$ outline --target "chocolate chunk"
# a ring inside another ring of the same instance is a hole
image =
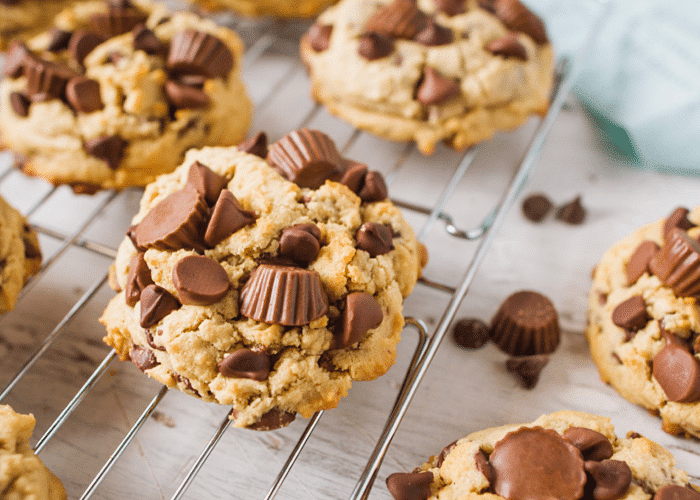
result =
[[[360,227],[355,236],[357,243],[357,248],[366,251],[373,257],[385,254],[394,249],[393,241],[393,232],[390,226],[373,222],[367,222]]]
[[[522,203],[522,213],[527,219],[533,222],[539,222],[543,220],[552,208],[553,205],[549,198],[543,194],[533,194],[524,199]]]
[[[47,48],[48,52],[56,52],[68,49],[69,42],[72,35],[72,32],[62,30],[56,27],[52,28],[50,33],[51,39]]]
[[[315,260],[319,254],[320,248],[319,240],[311,233],[302,228],[292,226],[283,230],[280,240],[280,254],[282,257],[289,258],[304,266]]]
[[[190,74],[203,75],[209,78],[226,77],[233,68],[233,55],[227,46],[218,38],[210,34],[192,29],[187,29],[176,34],[172,39],[167,61],[168,69],[175,74]]]
[[[667,287],[671,288],[677,297],[700,297],[700,242],[689,237],[683,229],[673,228],[668,234],[665,242],[661,249],[653,256],[649,263],[649,268]]]
[[[349,294],[346,298],[346,305],[342,315],[342,329],[335,331],[331,349],[339,349],[351,346],[363,338],[368,331],[377,327],[381,324],[384,315],[381,307],[374,297],[368,293],[362,292],[355,292]]]
[[[530,291],[521,291],[513,294],[505,300],[492,320],[491,325],[491,339],[505,352],[514,356],[528,356],[538,354],[548,354],[554,351],[558,345],[560,337],[558,320],[558,316],[554,306],[548,298],[536,292]]]
[[[257,352],[247,348],[243,348],[235,351],[227,355],[223,360],[218,363],[219,372],[225,377],[244,378],[260,381],[267,380],[270,372],[271,364],[270,357],[263,352]]]
[[[365,31],[372,31],[380,33],[396,38],[412,39],[426,24],[428,16],[419,9],[415,0],[395,0],[389,4],[383,6],[372,15],[365,25]]]
[[[538,44],[543,44],[548,43],[548,39],[545,26],[542,21],[518,0],[496,0],[493,4],[495,14],[509,29],[527,34]]]
[[[315,52],[321,52],[327,50],[330,44],[330,39],[333,29],[333,25],[324,25],[317,22],[311,26],[307,33],[308,40],[311,47]]]
[[[148,345],[152,348],[161,351],[166,352],[166,348],[164,346],[160,346],[155,343],[155,340],[153,335],[150,330],[146,329],[145,332]],[[162,335],[162,330],[157,330],[156,333],[158,335]]]
[[[31,102],[28,97],[24,94],[20,92],[12,92],[10,95],[10,101],[13,111],[19,116],[23,117],[27,117],[29,113]]]
[[[634,284],[644,273],[651,272],[649,269],[649,263],[660,247],[654,242],[650,240],[645,240],[640,244],[632,255],[626,267],[627,284],[630,285]]]
[[[18,40],[14,40],[9,46],[7,51],[3,73],[6,77],[13,78],[18,78],[23,75],[25,62],[30,55],[29,50],[24,43]]]
[[[686,218],[690,211],[684,207],[677,207],[665,221],[663,229],[663,235],[665,238],[674,227],[686,231],[696,225]]]
[[[556,213],[556,218],[568,224],[574,225],[578,225],[583,223],[586,217],[586,210],[581,203],[581,196],[577,196],[575,199],[559,208]]]
[[[438,46],[452,43],[454,36],[452,30],[436,23],[433,18],[428,18],[424,26],[414,37],[415,41],[425,46]]]
[[[290,133],[271,146],[267,158],[270,164],[287,179],[301,187],[316,189],[335,174],[339,173],[344,163],[331,138],[319,131],[304,128]]]
[[[617,460],[604,460],[600,461],[586,461],[584,466],[586,471],[590,474],[595,484],[593,491],[593,500],[616,500],[625,495],[631,483],[632,475],[630,468],[626,462]]]
[[[487,46],[487,50],[493,54],[502,56],[505,58],[513,58],[525,61],[528,59],[526,48],[518,39],[516,33],[509,33],[504,36],[491,42]]]
[[[76,62],[81,65],[83,64],[84,60],[93,49],[104,42],[106,38],[100,34],[83,30],[78,30],[72,34],[69,42],[68,49],[71,55]]]
[[[240,292],[240,312],[244,316],[257,321],[288,326],[298,326],[305,325],[324,316],[328,310],[328,300],[324,292],[320,276],[317,272],[300,268],[269,265],[262,265],[255,269]]]
[[[260,131],[254,136],[242,142],[238,145],[238,150],[255,155],[261,158],[266,159],[268,152],[268,141],[265,132]]]
[[[520,384],[524,389],[531,389],[535,387],[539,379],[540,373],[549,360],[549,356],[545,355],[534,355],[522,357],[511,358],[506,361],[506,369],[517,377]]]
[[[102,35],[106,38],[111,38],[128,32],[132,30],[137,26],[145,23],[147,19],[147,15],[134,7],[133,5],[120,5],[110,4],[107,13],[100,13],[93,15],[91,19],[94,30]]]
[[[613,454],[613,448],[611,443],[607,437],[600,433],[591,429],[580,427],[572,427],[563,432],[563,437],[568,440],[578,448],[581,452],[585,461],[599,461],[609,459]]]
[[[433,481],[433,474],[429,471],[423,472],[401,473],[394,473],[388,476],[386,480],[387,488],[395,500],[426,500],[431,494],[431,485]]]
[[[139,24],[132,30],[133,38],[133,46],[135,50],[141,50],[151,55],[157,55],[165,53],[166,49],[165,45],[160,40],[153,31],[149,29],[143,24]]]
[[[277,408],[273,408],[273,409],[265,413],[257,422],[246,427],[248,430],[263,431],[267,431],[276,430],[287,426],[296,419],[296,413],[292,412],[287,412]]]
[[[133,345],[129,353],[130,358],[135,365],[143,372],[147,370],[155,367],[160,364],[157,360],[153,352],[141,346]]]
[[[654,356],[652,368],[653,375],[670,401],[687,403],[700,400],[700,361],[691,353],[688,345],[685,341],[673,334],[662,329],[662,333],[666,341],[665,346]]]
[[[673,484],[671,485],[666,485],[660,488],[653,496],[653,500],[700,500],[700,493],[691,488]]]
[[[441,467],[446,457],[457,444],[457,440],[453,442],[444,448],[443,449],[436,459],[436,467]]]
[[[150,284],[141,292],[140,303],[140,325],[144,328],[150,328],[158,324],[164,318],[174,311],[180,308],[180,304],[176,298],[169,292],[163,288],[154,284]]]
[[[422,80],[418,87],[416,97],[419,102],[425,105],[441,104],[455,97],[459,96],[461,92],[458,83],[453,80],[446,77],[441,74],[436,70],[430,67],[426,67]]]
[[[66,86],[66,97],[70,105],[76,112],[91,113],[105,108],[100,93],[100,86],[97,81],[80,75],[69,80]]]
[[[63,98],[65,94],[65,89],[67,84],[70,79],[77,75],[75,72],[66,66],[37,58],[37,57],[30,56],[25,59],[24,68],[24,74],[27,79],[27,93],[30,99],[34,102]]]
[[[479,451],[474,455],[474,459],[476,464],[477,470],[483,474],[489,482],[490,484],[494,482],[496,478],[496,474],[495,470],[491,464],[486,454],[483,450],[479,449]]]
[[[393,53],[395,48],[394,41],[388,36],[384,34],[370,31],[361,35],[358,41],[358,54],[367,60],[372,61],[383,58]]]
[[[208,94],[203,90],[193,86],[186,85],[174,80],[167,80],[164,85],[164,93],[169,103],[178,109],[197,109],[206,107],[210,101]]]
[[[210,249],[214,247],[237,231],[249,224],[253,223],[256,219],[255,212],[242,209],[238,201],[228,189],[222,190],[216,203],[213,209],[212,214],[204,235],[204,242]]]
[[[620,303],[613,311],[612,316],[612,320],[614,324],[622,328],[635,332],[645,327],[649,321],[649,317],[646,309],[646,305],[642,295],[636,295]]]
[[[583,460],[578,449],[554,431],[540,427],[523,427],[510,433],[494,445],[494,450],[489,459],[496,472],[496,478],[492,484],[493,490],[496,494],[508,499],[547,500],[551,499],[566,500],[578,500],[583,494],[586,477]]]
[[[222,191],[226,188],[228,181],[226,178],[216,173],[207,166],[196,160],[189,168],[186,184],[193,187],[198,193],[204,197],[208,205],[212,206],[216,203]]]
[[[91,155],[106,162],[109,167],[113,170],[118,169],[123,158],[128,143],[117,134],[112,136],[104,136],[89,140],[85,142],[84,146],[87,152]]]
[[[205,306],[218,302],[226,296],[230,286],[227,272],[219,263],[207,257],[198,255],[191,255],[185,257],[177,262],[173,269],[172,279],[181,304]]]
[[[434,0],[437,7],[439,11],[444,12],[447,16],[452,16],[464,13],[466,12],[466,0]]]
[[[490,337],[488,325],[479,319],[473,318],[464,318],[457,321],[454,325],[452,331],[452,337],[459,346],[466,349],[477,349],[482,347],[488,342]]]
[[[204,198],[194,189],[190,187],[174,192],[154,206],[134,230],[137,248],[157,248],[161,250],[171,250],[188,249],[203,250],[202,239],[201,235],[205,226],[208,209]]]
[[[131,259],[129,269],[125,291],[125,297],[127,305],[134,307],[140,299],[141,293],[146,287],[154,283],[152,279],[150,270],[144,256],[144,252],[140,252]]]

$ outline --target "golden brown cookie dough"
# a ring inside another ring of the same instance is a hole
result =
[[[211,10],[230,9],[244,15],[251,16],[272,16],[289,18],[298,17],[311,17],[317,14],[324,8],[337,2],[337,0],[190,0]]]
[[[700,437],[700,309],[697,297],[700,285],[700,243],[696,240],[700,235],[700,206],[688,213],[688,209],[680,208],[670,216],[643,227],[614,245],[605,253],[596,268],[589,297],[588,326],[586,331],[592,355],[603,381],[608,383],[627,399],[648,409],[662,418],[664,431]]]
[[[209,148],[189,151],[184,162],[175,172],[161,176],[147,187],[131,229],[119,248],[114,275],[120,293],[110,302],[100,321],[108,328],[105,341],[154,379],[210,402],[232,405],[235,425],[263,430],[287,425],[297,412],[305,418],[320,410],[334,408],[355,380],[371,380],[385,373],[394,362],[403,324],[402,302],[415,285],[420,267],[418,241],[399,209],[388,200],[382,175],[341,157],[330,138],[317,131],[304,129],[290,133],[268,149],[265,137],[260,134],[237,148]]]
[[[60,11],[74,3],[77,0],[1,0],[0,5],[0,50],[4,50],[12,39],[18,38],[25,39],[38,33],[50,26],[54,18]]]
[[[182,160],[185,151],[192,147],[236,144],[244,137],[251,119],[251,105],[240,77],[243,46],[236,33],[191,13],[182,11],[171,14],[163,7],[145,0],[135,0],[125,8],[99,0],[84,2],[62,12],[56,19],[54,29],[30,40],[27,48],[16,45],[10,50],[0,91],[0,138],[3,144],[21,157],[25,174],[42,177],[54,184],[69,184],[78,192],[92,192],[106,188],[117,189],[148,184],[159,174],[172,171]]]
[[[541,21],[516,0],[344,0],[323,13],[302,40],[301,54],[309,70],[313,97],[332,112],[357,127],[391,140],[416,142],[423,154],[431,154],[438,142],[443,141],[459,150],[489,138],[497,131],[511,129],[524,123],[532,113],[546,113],[553,77],[553,53]]]
[[[51,473],[31,449],[29,441],[35,426],[34,416],[18,414],[8,405],[0,405],[0,495],[3,499],[14,500],[62,500],[67,498],[61,481]]]

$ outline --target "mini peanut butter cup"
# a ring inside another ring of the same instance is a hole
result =
[[[429,17],[419,9],[415,0],[394,0],[393,2],[379,9],[367,22],[365,26],[365,30],[384,34],[397,38],[412,39],[416,34],[424,28]]]
[[[557,312],[549,299],[541,294],[531,291],[521,291],[513,294],[505,300],[491,322],[491,340],[499,346],[501,350],[514,356],[523,356],[539,354],[548,354],[554,351],[559,343],[559,328]]]
[[[668,287],[679,297],[700,297],[700,242],[689,237],[686,232],[678,228],[673,228],[668,234],[665,242],[661,249],[649,260],[649,269]]]
[[[24,75],[27,79],[27,93],[30,99],[34,102],[55,99],[64,97],[67,84],[70,79],[79,75],[71,69],[64,65],[45,60],[32,56],[26,56],[24,64]]]
[[[148,15],[132,6],[120,6],[110,5],[106,13],[100,13],[93,15],[91,19],[94,30],[107,38],[111,38],[128,32],[132,30],[138,25],[145,23]]]
[[[226,77],[233,67],[233,57],[228,47],[218,38],[210,34],[192,29],[187,29],[176,34],[172,39],[167,61],[168,69],[175,74],[193,74],[205,76],[209,78]]]
[[[328,310],[328,299],[324,292],[319,274],[315,271],[294,267],[263,264],[256,268],[241,291],[240,298],[240,306],[241,314],[251,319],[267,323],[288,326],[299,326],[307,324],[325,315]]]

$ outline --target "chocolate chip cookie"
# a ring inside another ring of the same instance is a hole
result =
[[[700,500],[700,493],[690,485],[688,474],[676,468],[673,455],[658,444],[634,433],[628,434],[627,438],[617,438],[609,419],[580,412],[561,411],[541,417],[530,424],[502,426],[473,433],[449,445],[413,472],[392,474],[387,479],[387,487],[396,500],[407,500],[493,498],[541,500],[555,499],[568,500],[615,500],[620,498],[666,500],[675,499]]]
[[[311,17],[317,14],[324,8],[332,4],[337,2],[337,0],[190,0],[211,10],[230,9],[244,15],[251,16],[272,16],[288,18],[301,17]]]
[[[459,150],[489,138],[497,131],[511,129],[525,122],[532,113],[546,113],[553,77],[553,54],[543,22],[517,0],[344,0],[322,14],[301,41],[301,54],[310,72],[313,97],[332,112],[355,126],[391,140],[416,142],[422,153],[430,154],[438,142],[443,141]]]
[[[627,399],[648,409],[662,418],[664,431],[675,434],[687,434],[700,437],[700,308],[697,301],[700,296],[700,206],[692,210],[680,207],[667,217],[640,229],[612,246],[603,256],[594,273],[589,302],[587,335],[592,355],[602,378]]]
[[[303,129],[293,132],[268,147],[265,135],[259,134],[235,148],[207,148],[188,152],[184,162],[174,173],[163,175],[147,187],[139,211],[119,249],[113,273],[113,284],[119,291],[100,318],[107,330],[105,341],[152,378],[204,400],[233,406],[232,418],[237,426],[265,430],[287,425],[297,413],[307,418],[319,410],[333,408],[347,392],[353,380],[371,380],[385,373],[394,362],[403,324],[402,303],[416,283],[420,268],[420,249],[412,229],[389,200],[383,177],[365,165],[342,157],[329,137],[316,130]]]
[[[65,8],[76,2],[76,0],[0,0],[0,50],[4,50],[12,39],[18,38],[25,39],[36,34],[49,27],[56,15]]]
[[[115,189],[148,184],[159,174],[172,171],[182,160],[185,151],[192,147],[236,144],[244,137],[250,121],[251,105],[239,76],[243,46],[236,33],[189,12],[169,13],[164,7],[142,0],[102,0],[81,2],[57,16],[53,29],[27,42],[14,42],[8,53],[0,93],[0,140],[19,156],[24,173],[42,177],[54,184],[70,184],[76,192],[94,192],[100,189]]]

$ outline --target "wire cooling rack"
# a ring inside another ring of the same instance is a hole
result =
[[[235,475],[210,479],[197,491],[196,498],[273,498],[279,493],[306,444],[313,439],[324,412],[317,413],[307,422],[296,422],[284,430],[261,434],[228,429],[230,422],[224,408],[194,400],[152,382],[129,365],[115,362],[116,354],[101,343],[101,327],[95,322],[110,295],[106,285],[108,269],[143,191],[134,189],[82,197],[25,177],[9,166],[9,155],[0,160],[0,192],[26,215],[39,233],[45,258],[40,272],[24,287],[16,310],[0,319],[0,353],[3,357],[0,402],[12,404],[17,411],[34,412],[38,421],[34,449],[65,482],[70,498],[184,498],[213,454],[217,462],[230,459],[230,434],[235,434],[234,454],[251,455],[244,461],[257,470],[271,464],[280,466],[262,475],[274,479],[271,484],[251,484],[246,466],[234,465]],[[342,124],[309,100],[307,80],[297,56],[297,41],[306,26],[298,23],[255,22],[226,17],[218,19],[236,28],[247,43],[244,75],[257,109],[253,130],[265,129],[273,139],[302,126],[322,128],[335,138],[345,155],[366,162],[384,173],[393,199],[417,230],[421,242],[443,244],[435,229],[442,225],[450,241],[475,242],[463,277],[425,275],[417,286],[441,296],[440,320],[434,320],[433,334],[425,321],[409,316],[397,367],[387,376],[396,399],[361,408],[342,403],[335,412],[349,412],[348,419],[363,418],[364,411],[377,413],[369,420],[378,421],[388,414],[385,423],[364,436],[335,436],[337,449],[346,450],[351,469],[362,470],[352,489],[344,489],[349,481],[338,479],[339,489],[318,492],[319,498],[367,498],[392,440],[486,254],[497,231],[533,169],[545,141],[569,93],[585,51],[572,58],[560,58],[548,115],[526,126],[527,141],[522,141],[522,155],[514,170],[504,170],[507,178],[497,188],[496,202],[474,223],[460,228],[460,216],[446,209],[482,150],[479,145],[460,155],[441,149],[432,160],[419,157],[413,145],[397,144],[377,146],[379,140]],[[606,1],[593,0],[594,20],[582,30],[589,40],[599,26]],[[427,175],[442,187],[426,193],[422,180]],[[156,444],[146,447],[139,436],[152,435]],[[433,160],[441,170],[426,173],[425,167]],[[175,411],[185,413],[184,424],[173,415]],[[334,434],[325,430],[318,439],[325,440]],[[227,452],[219,452],[222,440],[228,443]],[[150,470],[153,463],[163,464],[162,470]],[[182,454],[187,460],[179,462],[172,456]],[[174,440],[183,443],[183,447],[170,445]],[[358,383],[365,392],[372,386]],[[417,334],[413,343],[410,330]]]

